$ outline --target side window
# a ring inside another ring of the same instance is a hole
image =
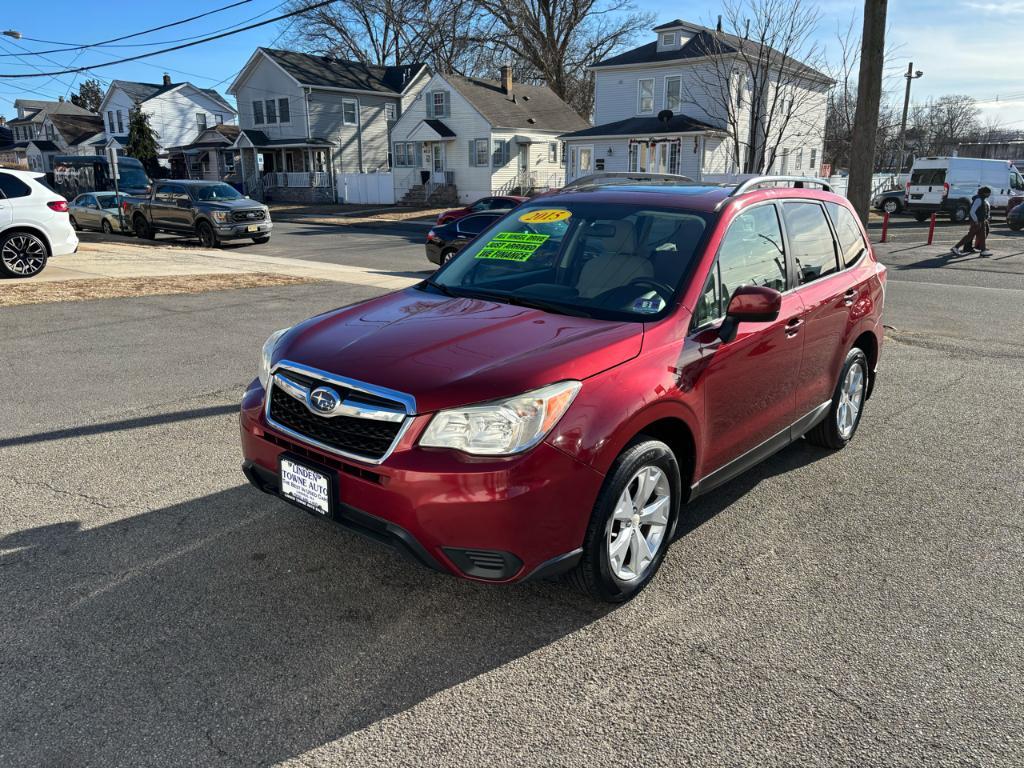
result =
[[[479,200],[470,207],[470,212],[477,212],[487,210],[490,208],[491,198],[485,198],[480,200]]]
[[[12,198],[25,197],[30,195],[31,191],[30,187],[19,179],[12,175],[4,173],[0,173],[0,196],[8,198]]]
[[[783,210],[787,232],[797,272],[798,283],[802,285],[827,276],[838,271],[838,266],[835,245],[825,217],[824,211],[820,204],[809,202],[784,203]]]
[[[867,249],[861,230],[855,217],[847,208],[836,203],[827,203],[826,206],[836,230],[840,244],[841,260],[844,266],[848,267],[855,263]]]
[[[724,316],[732,293],[738,288],[745,285],[766,286],[782,292],[787,288],[785,253],[780,225],[775,205],[762,205],[739,214],[732,222],[720,246],[717,260],[706,281],[695,315],[695,326],[699,326]]]
[[[465,219],[458,222],[457,227],[462,234],[473,236],[477,235],[492,223],[496,217],[488,216],[470,216]]]
[[[157,186],[154,197],[160,202],[170,202],[173,198],[173,187],[170,185],[163,184]]]

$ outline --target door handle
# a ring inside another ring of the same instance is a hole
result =
[[[844,293],[844,302],[843,302],[845,306],[851,306],[854,302],[857,296],[857,292],[855,289],[851,288]]]
[[[786,337],[792,338],[796,336],[804,322],[802,318],[794,317],[787,321],[785,328]]]

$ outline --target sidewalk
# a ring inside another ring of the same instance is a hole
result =
[[[283,221],[307,224],[344,225],[385,225],[399,222],[419,226],[431,226],[436,220],[438,215],[449,208],[410,208],[395,206],[365,205],[302,205],[281,203],[283,204],[270,204],[271,218],[276,221]]]

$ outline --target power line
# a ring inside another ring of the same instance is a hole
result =
[[[64,48],[40,51],[33,54],[41,56],[50,53],[54,53],[81,48],[90,48],[105,45],[140,36],[172,27],[177,26],[245,4],[252,2],[252,0],[237,0],[237,2],[185,19],[173,22],[139,32],[91,44],[78,44],[25,37],[21,39],[47,44],[70,46]]]
[[[320,0],[322,1],[254,24],[169,48],[98,64],[87,67],[73,68],[52,72],[42,72],[37,75],[20,73],[9,74],[0,74],[0,78],[24,78],[44,76],[53,77],[59,75],[73,74],[77,72],[88,72],[92,69],[111,66],[118,64],[130,62],[183,49],[233,35],[306,13],[313,10],[330,4],[335,0]]]

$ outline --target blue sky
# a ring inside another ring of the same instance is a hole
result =
[[[926,75],[914,84],[914,96],[923,98],[950,93],[969,93],[978,99],[986,117],[997,116],[1009,127],[1024,129],[1024,85],[1009,53],[1018,47],[1019,31],[1024,20],[1024,0],[955,0],[951,2],[889,0],[890,88],[897,97],[903,92],[901,76],[909,60]],[[120,4],[116,13],[104,13],[101,6],[79,0],[53,0],[34,2],[7,0],[0,24],[32,38],[80,44],[111,38],[227,5],[229,0],[137,0],[134,9],[145,8],[146,14],[127,12],[133,6]],[[164,70],[176,81],[187,79],[205,87],[216,87],[223,91],[255,47],[273,43],[281,29],[276,24],[148,60],[96,69],[96,74],[106,81],[113,78],[158,82]],[[109,48],[47,54],[48,58],[7,56],[61,46],[0,37],[0,73],[35,72],[28,62],[49,71],[75,65],[96,64],[147,50],[143,48]],[[281,0],[253,0],[246,4],[185,25],[124,42],[129,43],[167,41],[208,33],[256,17],[255,21],[280,14]],[[13,99],[23,96],[28,98],[53,97],[77,91],[73,75],[56,78],[37,77],[17,80],[0,79],[0,114],[13,116]],[[721,11],[718,2],[693,2],[681,9],[679,3],[668,0],[640,0],[641,7],[655,12],[660,23],[680,16],[710,25]],[[817,4],[824,14],[818,35],[829,51],[834,52],[834,33],[860,11],[861,3],[826,0]]]

